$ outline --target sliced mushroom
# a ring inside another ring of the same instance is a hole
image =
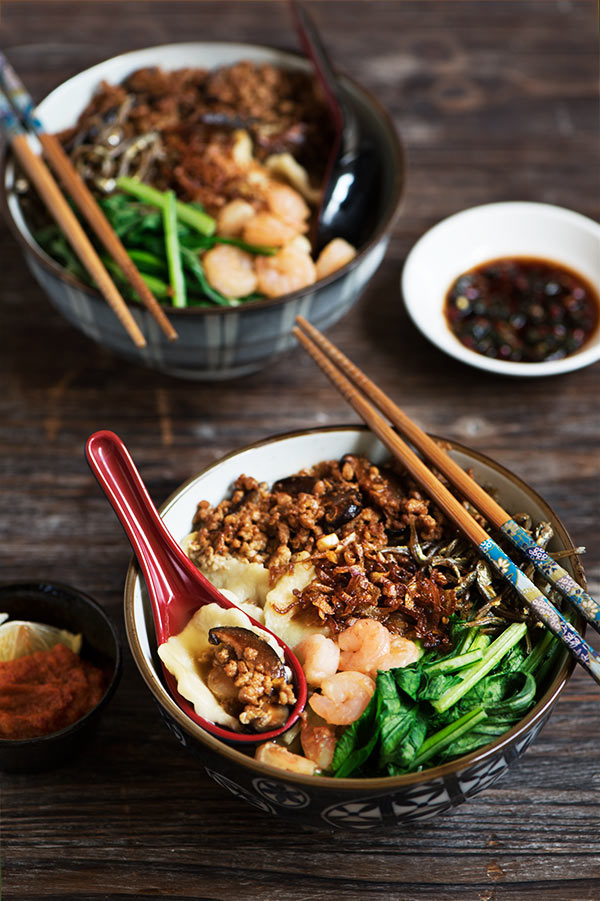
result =
[[[237,716],[241,723],[254,731],[267,731],[283,724],[289,716],[288,706],[296,701],[289,677],[289,672],[275,650],[252,630],[240,627],[215,627],[208,632],[209,643],[216,645],[207,681],[208,687],[231,714]]]
[[[363,508],[363,504],[360,494],[357,490],[351,489],[349,490],[340,490],[327,495],[324,503],[325,513],[324,519],[328,527],[334,530],[345,524],[356,517],[360,513]]]
[[[285,493],[293,496],[299,493],[312,493],[316,482],[317,478],[313,476],[303,476],[296,475],[281,479],[273,484],[273,491]]]
[[[209,630],[209,640],[211,644],[217,645],[221,644],[230,649],[238,660],[247,659],[263,666],[265,671],[274,677],[284,675],[284,664],[274,649],[263,639],[251,630],[241,627],[216,627]]]

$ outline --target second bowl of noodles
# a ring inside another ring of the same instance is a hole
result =
[[[42,101],[37,110],[47,132],[62,133],[68,153],[105,206],[105,212],[126,243],[131,240],[135,260],[180,337],[169,343],[146,308],[132,298],[111,262],[107,263],[148,343],[137,350],[98,291],[85,282],[86,276],[52,223],[35,224],[28,205],[28,193],[9,153],[5,158],[1,189],[8,220],[32,272],[58,310],[88,337],[126,358],[181,378],[212,380],[233,378],[258,370],[293,346],[292,326],[298,313],[325,329],[354,305],[383,258],[404,186],[404,162],[400,142],[389,115],[368,92],[344,76],[340,85],[372,144],[376,158],[377,183],[356,252],[339,243],[318,255],[308,253],[309,215],[315,216],[319,183],[327,151],[309,100],[301,103],[311,72],[310,62],[298,55],[263,46],[219,43],[184,43],[133,51],[100,63],[64,82]],[[128,192],[137,178],[160,194],[159,205],[170,189],[187,205],[188,219],[178,225],[184,279],[188,287],[185,299],[166,265],[159,211],[150,209],[139,226],[131,221],[147,199]],[[306,111],[306,122],[255,123],[265,113],[255,103],[261,79],[276,78],[280,72],[294,102]],[[302,167],[290,152],[297,145],[303,147]],[[225,242],[209,249],[215,229]],[[253,75],[254,94],[239,81]],[[77,119],[86,109],[85,126],[77,131]],[[238,182],[239,167],[248,169],[246,181]],[[199,95],[207,105],[201,115],[196,109]],[[122,192],[102,200],[102,190],[115,190]],[[205,130],[217,129],[217,138],[205,139]],[[207,221],[197,203],[214,214]],[[315,177],[306,184],[306,174],[312,166]],[[225,105],[231,93],[241,101]],[[223,140],[228,147],[224,164]]]

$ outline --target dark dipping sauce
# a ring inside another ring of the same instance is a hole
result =
[[[561,264],[542,259],[513,257],[492,260],[475,267],[458,277],[447,293],[444,309],[449,328],[466,347],[485,356],[507,361],[533,363],[562,359],[580,350],[598,327],[600,304],[598,294],[586,279]]]

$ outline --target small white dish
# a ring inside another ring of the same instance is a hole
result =
[[[490,358],[469,349],[458,340],[448,326],[443,310],[445,297],[454,280],[464,272],[487,261],[504,257],[537,257],[560,263],[579,273],[597,288],[600,283],[600,225],[580,214],[549,204],[526,202],[503,202],[474,207],[451,216],[427,231],[412,248],[405,263],[401,285],[406,307],[415,325],[435,345],[456,359],[475,367],[504,375],[536,377],[554,375],[575,370],[600,360],[600,327],[596,330],[583,349],[563,359],[537,363],[519,363]]]

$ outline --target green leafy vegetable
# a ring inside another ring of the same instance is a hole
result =
[[[417,699],[420,687],[423,680],[423,667],[417,662],[404,667],[392,670],[397,687],[408,695],[413,701]]]
[[[399,692],[393,671],[377,673],[376,687],[380,700],[380,738],[379,763],[382,768],[394,761],[410,733],[415,727],[418,714],[418,704],[403,692]]]
[[[336,744],[332,765],[336,777],[343,778],[352,775],[368,759],[376,745],[378,737],[378,729],[377,724],[381,702],[378,693],[375,693],[361,717],[349,726]]]
[[[398,744],[395,750],[393,760],[387,767],[387,773],[391,775],[398,771],[409,771],[412,767],[416,755],[422,745],[427,733],[427,716],[421,707],[417,706],[412,713],[410,727],[406,733],[404,740]]]
[[[553,644],[556,640],[552,633],[547,629],[544,635],[528,656],[523,662],[521,669],[526,672],[534,672],[542,662],[548,653]]]
[[[483,707],[477,707],[446,727],[430,736],[422,745],[417,755],[412,762],[414,767],[418,767],[433,757],[448,745],[488,717]]]
[[[438,712],[442,712],[452,706],[465,694],[485,675],[496,666],[502,658],[526,633],[528,626],[524,623],[512,623],[486,650],[483,658],[472,667],[467,669],[459,684],[452,687],[439,698],[432,703]]]
[[[368,776],[395,775],[413,771],[426,764],[431,765],[468,753],[488,743],[511,728],[535,702],[537,690],[536,676],[546,664],[557,642],[546,632],[529,655],[525,648],[526,623],[512,623],[494,640],[474,629],[455,624],[452,633],[456,641],[453,650],[442,657],[426,652],[419,661],[406,667],[378,673],[375,691],[363,715],[342,734],[336,745],[332,767],[335,777],[354,775]]]
[[[130,257],[135,263],[139,271],[151,274],[165,274],[165,264],[164,260],[155,255],[144,250],[130,249],[128,252]]]
[[[480,650],[484,650],[490,645],[491,641],[490,637],[487,635],[482,633],[474,636],[474,637],[469,649],[471,651]]]
[[[431,675],[425,670],[419,694],[419,700],[427,700],[433,703],[438,700],[455,686],[460,685],[462,679],[457,675],[449,675],[442,673],[435,673]]]
[[[171,289],[169,285],[159,279],[140,271],[141,276],[156,298],[170,298],[171,294]],[[106,268],[115,280],[122,286],[128,285],[125,275],[119,266],[109,257],[102,256],[102,261]]]

